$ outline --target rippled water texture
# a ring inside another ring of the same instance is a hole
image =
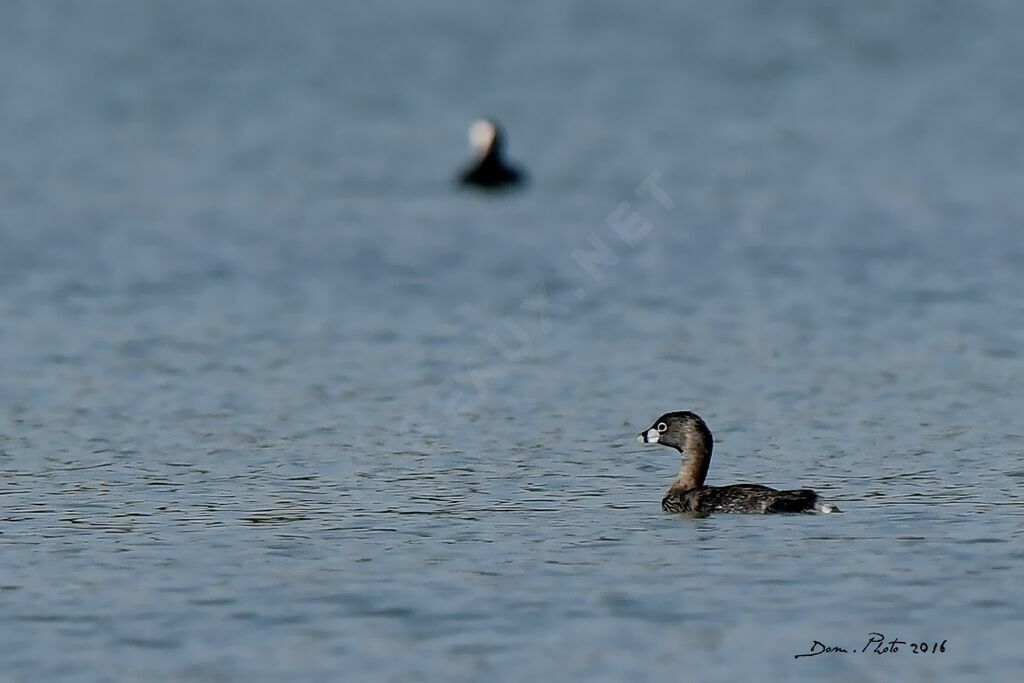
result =
[[[791,3],[787,2],[525,2],[493,7],[460,2],[98,2],[5,2],[0,8],[0,674],[4,680],[327,681],[567,680],[1012,681],[1022,670],[1024,333],[1023,8],[1016,2]],[[667,448],[642,448],[632,438],[662,411],[695,409],[716,433],[710,482],[815,487],[844,510],[844,515],[689,518],[661,513],[658,502],[679,463]],[[527,192],[487,198],[455,190],[450,179],[466,158],[465,126],[477,115],[497,115],[509,130],[509,152],[533,177]],[[945,653],[860,653],[871,632],[906,641],[946,642]],[[856,652],[794,659],[816,640]]]

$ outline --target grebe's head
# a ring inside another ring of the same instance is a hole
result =
[[[667,413],[658,418],[651,427],[639,434],[636,439],[639,443],[655,443],[671,447],[684,452],[691,447],[702,447],[710,452],[713,442],[712,435],[703,419],[694,413],[687,411],[680,411]]]
[[[471,148],[477,156],[484,157],[490,154],[500,153],[503,145],[503,134],[500,125],[493,119],[486,118],[476,120],[469,128],[468,137]]]

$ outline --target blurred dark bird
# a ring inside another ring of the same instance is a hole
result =
[[[474,161],[458,175],[458,182],[463,186],[489,190],[509,189],[522,185],[526,180],[526,173],[506,161],[503,155],[505,142],[503,131],[499,123],[492,119],[478,119],[469,127],[469,144],[475,156]]]

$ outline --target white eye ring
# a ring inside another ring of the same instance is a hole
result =
[[[657,424],[656,428],[659,433],[663,433],[668,430],[667,429],[667,424],[663,422],[661,422]]]

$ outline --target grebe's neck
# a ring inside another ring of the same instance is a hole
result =
[[[683,491],[698,488],[704,485],[709,467],[713,448],[713,441],[710,433],[693,432],[689,434],[683,449],[680,450],[682,461],[681,467],[677,476],[671,486],[671,490],[679,490]]]

